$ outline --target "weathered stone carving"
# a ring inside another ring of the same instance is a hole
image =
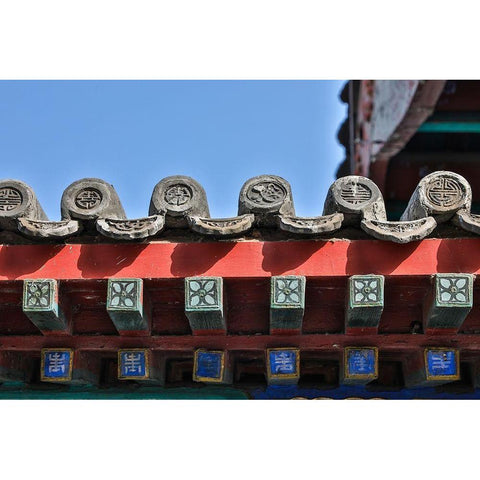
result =
[[[23,182],[16,180],[7,179],[0,181],[0,228],[8,230],[17,230],[17,219],[22,218],[28,218],[38,220],[48,220],[34,193],[33,189]]]
[[[281,215],[277,216],[277,224],[281,230],[296,234],[311,235],[333,232],[338,230],[341,228],[344,216],[342,213],[335,213],[330,215],[315,217],[288,217]]]
[[[12,187],[5,187],[0,189],[0,211],[6,212],[13,210],[21,205],[22,201],[22,196],[20,192],[16,189]]]
[[[194,216],[188,216],[187,220],[191,230],[206,235],[225,237],[239,235],[247,232],[252,226],[255,218],[253,214],[247,214],[236,217],[216,219],[203,218]]]
[[[391,241],[397,243],[408,243],[412,241],[421,240],[430,234],[435,228],[438,225],[433,217],[427,217],[422,219],[411,221],[406,221],[402,222],[371,220],[364,219],[361,223],[361,228],[367,233],[378,239]]]
[[[275,226],[276,220],[273,214],[278,214],[293,217],[295,216],[291,187],[287,181],[280,177],[272,175],[261,175],[247,180],[240,190],[238,213],[240,215],[251,213],[255,213],[256,223],[260,226]]]
[[[451,221],[456,225],[462,228],[467,231],[477,234],[480,234],[480,215],[471,214],[469,210],[463,209],[456,212]]]
[[[12,180],[0,180],[0,230],[13,231],[34,239],[65,239],[83,229],[90,235],[95,229],[102,235],[119,240],[134,240],[145,239],[156,235],[166,227],[187,228],[204,236],[226,238],[244,235],[254,227],[276,228],[294,235],[314,236],[335,232],[346,226],[360,227],[363,231],[377,239],[402,243],[420,240],[431,234],[439,223],[451,220],[456,225],[475,234],[480,234],[480,216],[470,213],[472,195],[470,186],[465,179],[456,173],[441,171],[430,174],[420,181],[400,221],[388,221],[382,196],[376,185],[366,177],[349,176],[338,179],[329,189],[322,216],[310,217],[296,217],[290,185],[281,176],[261,175],[248,180],[242,187],[239,198],[239,216],[229,218],[210,218],[206,194],[201,185],[190,177],[182,176],[167,177],[156,185],[152,195],[148,217],[127,219],[117,194],[112,186],[100,179],[88,178],[72,183],[64,192],[61,203],[62,221],[49,221],[38,202],[32,189],[23,182]],[[9,241],[16,236],[6,233],[2,236]],[[256,238],[264,234],[260,231],[253,234]]]
[[[79,222],[74,220],[52,221],[33,220],[25,218],[18,219],[18,230],[27,236],[38,238],[49,238],[56,239],[65,238],[73,235],[81,230],[81,226]]]
[[[412,196],[406,209],[400,220],[408,221],[433,216],[438,223],[448,221],[458,210],[465,209],[469,210],[471,203],[472,195],[470,186],[464,178],[456,173],[444,171],[439,171],[430,174],[423,178],[419,183]]]
[[[96,221],[96,229],[102,234],[108,237],[121,240],[132,240],[146,238],[155,235],[163,229],[165,224],[165,218],[161,215],[154,215],[148,217],[129,220],[121,220],[106,218],[101,218]]]
[[[209,209],[205,191],[201,185],[193,179],[187,176],[173,176],[162,179],[155,187],[152,194],[149,210],[149,215],[166,215],[166,226],[175,227],[185,228],[187,225],[187,216],[210,217]]]
[[[383,198],[379,189],[372,181],[364,177],[352,175],[340,178],[333,183],[328,192],[324,207],[324,215],[330,215],[337,212],[342,212],[344,215],[343,225],[357,225],[364,218],[376,220],[386,220],[386,213]]]
[[[126,216],[118,196],[113,186],[100,179],[92,178],[85,178],[72,183],[64,192],[61,201],[61,207],[62,219],[93,220],[99,218],[122,219],[126,219]]]

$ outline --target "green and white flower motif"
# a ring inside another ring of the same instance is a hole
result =
[[[35,308],[48,307],[50,303],[50,284],[47,282],[30,282],[27,287],[27,306]]]
[[[354,299],[355,303],[364,303],[379,302],[379,282],[377,278],[370,279],[366,278],[361,280],[356,278],[354,281]]]
[[[118,281],[111,283],[110,302],[110,307],[134,307],[136,303],[136,296],[137,290],[135,282],[128,282]]]
[[[469,301],[468,286],[468,282],[466,278],[458,277],[460,278],[450,277],[444,277],[439,279],[439,293],[440,301],[444,302],[455,303],[465,303]]]
[[[281,304],[300,303],[300,283],[298,279],[276,279],[276,292],[275,303]]]
[[[190,307],[213,306],[217,305],[217,292],[216,285],[214,280],[208,279],[210,280],[189,280],[189,299]]]

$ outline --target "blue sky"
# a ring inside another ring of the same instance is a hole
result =
[[[0,81],[0,134],[1,178],[20,179],[31,185],[49,218],[53,220],[60,220],[60,201],[63,190],[73,181],[86,177],[99,177],[114,185],[129,218],[146,216],[151,194],[156,183],[164,177],[177,174],[189,175],[199,181],[206,190],[212,216],[225,217],[236,215],[239,189],[248,178],[261,174],[275,174],[284,177],[292,186],[297,215],[321,215],[326,193],[344,153],[336,138],[337,131],[346,114],[346,108],[337,97],[345,81]]]

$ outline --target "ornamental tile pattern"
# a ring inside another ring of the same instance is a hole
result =
[[[117,309],[121,310],[126,309],[137,309],[140,301],[140,291],[141,279],[110,279],[108,285],[107,309]]]
[[[362,306],[377,305],[383,305],[383,278],[379,276],[375,276],[352,276],[350,280],[351,282],[351,301],[352,305]]]
[[[237,237],[258,239],[267,237],[264,228],[281,230],[283,235],[308,238],[327,234],[330,238],[344,226],[362,230],[372,237],[397,243],[407,243],[424,239],[430,235],[439,223],[449,223],[480,236],[480,215],[471,214],[472,194],[470,184],[461,176],[452,172],[432,172],[420,181],[399,221],[388,221],[384,199],[378,187],[369,178],[353,175],[339,178],[330,187],[325,200],[323,215],[310,217],[296,217],[290,184],[284,178],[268,175],[260,175],[246,181],[239,193],[237,216],[227,219],[210,217],[207,199],[203,187],[192,178],[181,176],[168,177],[159,181],[152,192],[149,211],[150,227],[145,227],[145,218],[128,219],[113,186],[100,179],[85,178],[74,182],[64,191],[61,201],[62,219],[58,222],[48,221],[31,187],[18,180],[0,180],[0,231],[20,232],[31,239],[45,238],[57,241],[74,235],[82,229],[86,236],[101,235],[118,240],[132,241],[156,237],[161,233],[168,239],[175,228],[189,230],[195,237],[224,238]],[[20,243],[8,234],[3,243]],[[343,234],[350,236],[347,230]]]
[[[471,305],[472,301],[472,284],[470,276],[458,274],[459,275],[444,275],[438,274],[436,277],[436,291],[438,303],[461,305]]]
[[[297,305],[299,306],[303,305],[304,292],[303,279],[302,277],[273,277],[273,304],[278,305],[293,306]]]
[[[55,280],[25,280],[24,287],[23,308],[27,310],[48,310],[52,308],[55,284]]]
[[[185,279],[186,309],[197,310],[221,308],[221,297],[222,279],[214,277],[194,277]]]

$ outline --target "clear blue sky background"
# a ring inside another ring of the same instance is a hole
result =
[[[239,189],[248,178],[261,174],[277,174],[291,182],[297,215],[321,215],[325,196],[344,153],[336,138],[337,131],[346,114],[346,108],[337,97],[345,81],[0,81],[0,134],[1,178],[20,179],[32,186],[48,216],[53,220],[60,220],[60,201],[63,190],[75,180],[86,177],[98,177],[114,184],[129,218],[147,216],[150,197],[156,183],[164,177],[177,174],[189,175],[199,181],[206,190],[212,216],[225,217],[236,215]]]

